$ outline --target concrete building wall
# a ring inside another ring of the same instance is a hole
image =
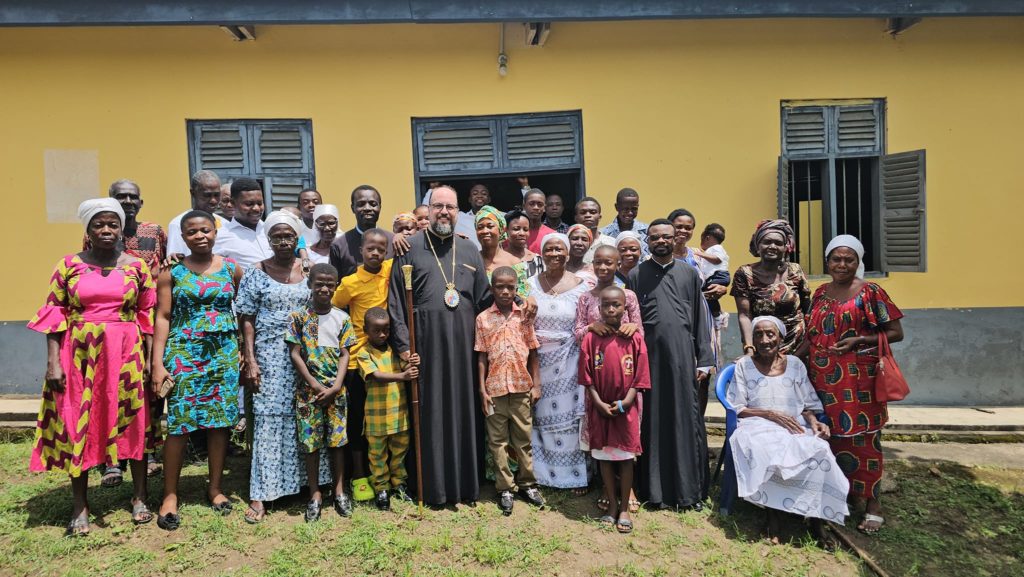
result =
[[[42,303],[54,262],[80,246],[81,227],[72,217],[80,199],[103,194],[109,181],[129,176],[141,184],[146,203],[140,218],[164,223],[187,206],[188,158],[186,119],[303,118],[312,119],[318,187],[329,201],[344,207],[353,185],[369,181],[383,192],[385,217],[410,208],[414,199],[410,117],[582,110],[586,191],[603,202],[608,221],[615,190],[628,185],[642,192],[640,218],[648,221],[682,205],[696,213],[700,225],[715,219],[726,227],[734,267],[752,260],[745,247],[753,223],[775,213],[780,100],[885,97],[887,104],[887,150],[893,152],[923,148],[928,150],[928,273],[893,273],[878,281],[908,314],[907,363],[921,380],[952,392],[929,396],[929,402],[997,402],[982,390],[1007,391],[1007,398],[1024,399],[1020,357],[993,361],[996,351],[1020,350],[1021,328],[1004,320],[1018,319],[1024,303],[1024,271],[1008,262],[1019,235],[1019,138],[1024,125],[1024,19],[928,19],[896,38],[885,35],[882,20],[785,20],[556,23],[545,47],[525,47],[520,26],[508,25],[509,75],[497,75],[498,24],[260,27],[255,42],[233,42],[214,27],[0,29],[0,64],[6,88],[0,92],[0,149],[8,241],[0,245],[0,264],[10,277],[0,290],[2,381],[24,387],[25,375],[41,376],[41,365],[18,352],[29,341],[42,353],[43,340],[18,329]],[[987,383],[966,384],[951,376],[954,339],[966,339],[981,354],[962,358],[965,375],[988,375]],[[352,226],[351,214],[343,214],[342,227]]]

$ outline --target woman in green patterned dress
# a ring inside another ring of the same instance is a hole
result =
[[[165,479],[164,496],[157,520],[161,528],[172,530],[179,526],[177,488],[188,434],[203,428],[207,433],[209,481],[207,498],[216,513],[227,514],[231,509],[231,503],[221,491],[221,482],[230,429],[238,419],[239,348],[233,303],[242,271],[234,260],[212,254],[217,232],[213,216],[202,211],[191,211],[181,219],[182,237],[192,253],[160,274],[157,286],[158,298],[151,379],[153,389],[159,391],[166,379],[174,380],[168,398],[167,422],[169,435],[164,448]]]

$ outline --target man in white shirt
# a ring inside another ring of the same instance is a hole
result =
[[[235,209],[234,218],[219,229],[213,252],[219,255],[234,259],[244,269],[250,268],[273,254],[266,236],[262,219],[264,211],[264,198],[259,182],[250,178],[239,178],[232,183],[231,192],[232,203]]]
[[[605,245],[615,247],[616,243],[614,238],[602,233],[598,228],[601,218],[601,207],[598,201],[592,197],[584,197],[575,205],[575,223],[585,225],[590,231],[593,238],[593,242],[583,257],[583,263],[588,264],[592,263],[596,251],[600,246]]]
[[[199,170],[191,177],[190,184],[191,208],[188,210],[203,210],[214,215],[216,225],[219,230],[226,221],[216,213],[221,199],[221,181],[215,172],[207,170]],[[189,211],[187,210],[172,219],[167,228],[167,255],[187,255],[191,253],[181,235],[181,218]]]
[[[483,183],[473,183],[469,192],[469,198],[470,210],[465,212],[460,212],[454,229],[455,233],[463,235],[468,239],[480,250],[480,245],[476,235],[475,218],[476,213],[481,207],[491,204],[491,196],[488,188]]]

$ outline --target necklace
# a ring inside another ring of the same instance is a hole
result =
[[[544,288],[544,282],[546,278],[545,274],[539,274],[539,283],[541,287],[542,291],[551,296],[558,296],[560,292],[554,290],[561,281],[564,274],[557,280],[548,288]]]
[[[426,239],[444,280],[446,289],[443,297],[444,303],[448,308],[453,310],[457,308],[460,302],[460,296],[455,284],[456,272],[456,243],[453,237],[452,256],[452,277],[450,282],[445,274],[444,269],[434,247],[429,234]]]

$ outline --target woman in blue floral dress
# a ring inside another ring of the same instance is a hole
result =
[[[188,434],[204,428],[207,437],[209,481],[207,499],[218,513],[226,514],[231,508],[230,502],[220,489],[230,429],[238,419],[237,399],[239,370],[237,328],[233,306],[237,286],[241,278],[241,269],[233,260],[212,254],[217,232],[213,217],[203,211],[191,211],[181,219],[182,235],[192,254],[162,272],[158,280],[158,306],[153,347],[151,381],[154,391],[159,391],[167,379],[174,381],[168,397],[167,423],[169,435],[164,448],[165,479],[163,503],[157,521],[161,528],[172,530],[178,527],[178,484]]]
[[[253,450],[250,475],[250,506],[246,513],[246,522],[259,523],[265,515],[264,502],[298,493],[307,480],[298,447],[294,406],[294,397],[297,375],[291,363],[285,337],[288,332],[290,313],[306,306],[310,293],[301,262],[294,254],[301,231],[300,221],[288,212],[276,211],[267,216],[265,230],[274,255],[245,271],[241,281],[235,309],[242,325],[243,382],[253,390],[252,405],[253,417]],[[325,451],[320,470],[320,481],[331,479]]]

